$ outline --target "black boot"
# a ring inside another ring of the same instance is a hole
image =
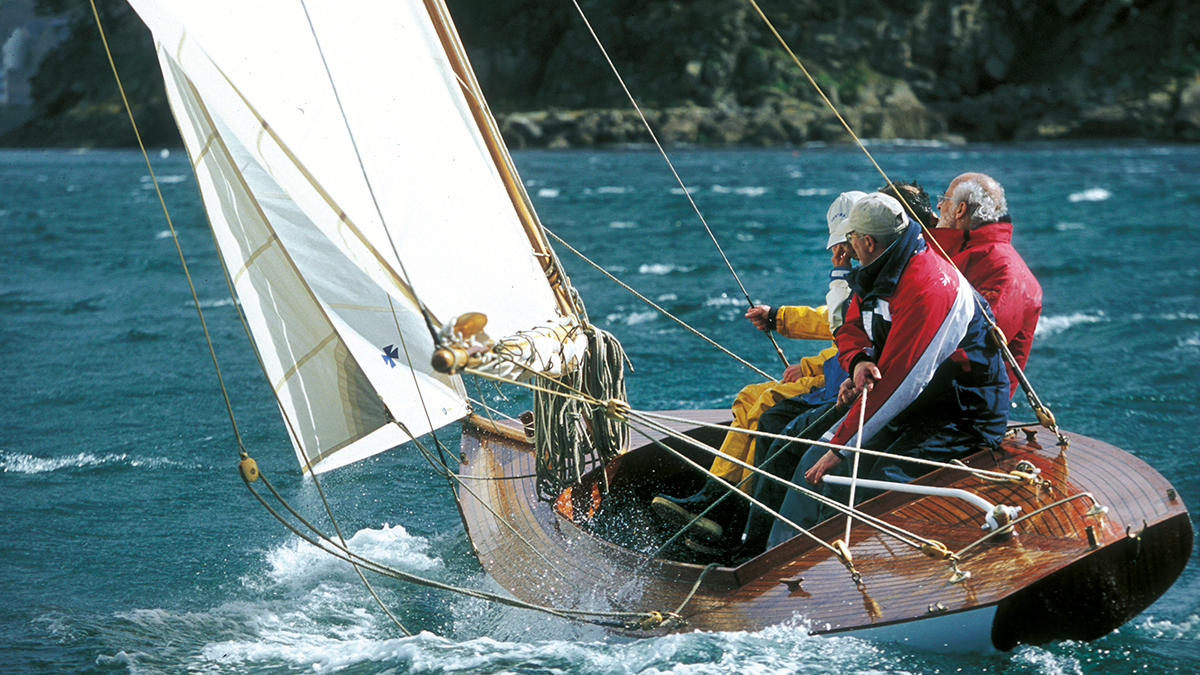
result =
[[[729,565],[737,566],[765,552],[774,520],[772,515],[757,507],[752,507],[743,532],[741,543],[732,550],[729,557]]]
[[[722,486],[710,478],[701,490],[691,495],[679,498],[661,494],[652,499],[651,508],[660,516],[683,525],[692,522],[689,528],[690,532],[711,542],[719,541],[724,531],[723,526],[711,518],[706,517],[696,518],[729,491],[732,486]]]

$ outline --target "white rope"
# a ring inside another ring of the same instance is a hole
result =
[[[860,412],[856,437],[856,447],[854,452],[853,467],[852,471],[848,504],[852,513],[855,501],[864,423],[865,423],[865,412],[867,404],[867,396],[868,388],[864,386],[861,396]],[[844,541],[849,548],[850,542],[850,535],[853,518],[848,516]]]

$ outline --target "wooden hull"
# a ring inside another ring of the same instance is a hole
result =
[[[947,649],[1010,648],[1058,639],[1096,640],[1136,616],[1167,590],[1184,568],[1191,551],[1192,531],[1186,509],[1169,484],[1146,463],[1109,445],[1073,434],[1064,453],[1049,432],[1006,441],[1004,454],[981,453],[965,460],[973,467],[1009,472],[1021,459],[1032,463],[1053,486],[1050,492],[1021,485],[987,482],[959,471],[937,470],[917,482],[971,490],[993,503],[1020,506],[1025,514],[1083,491],[1108,508],[1107,515],[1088,515],[1094,501],[1086,497],[1068,501],[1017,524],[1018,536],[967,550],[957,565],[971,577],[956,582],[951,566],[858,522],[852,529],[850,551],[861,579],[858,584],[838,558],[806,537],[797,537],[735,568],[706,566],[651,557],[665,528],[645,506],[662,485],[694,475],[677,457],[652,444],[627,452],[605,467],[610,489],[601,499],[599,470],[573,488],[574,504],[555,506],[535,499],[532,450],[518,428],[473,417],[463,428],[460,503],[463,519],[476,554],[490,576],[520,599],[556,607],[598,611],[679,612],[688,623],[678,630],[752,630],[799,619],[815,634],[848,633]],[[862,505],[862,509],[958,552],[983,536],[983,513],[943,497],[886,493]],[[845,519],[838,516],[816,526],[812,532],[827,542],[844,536]],[[679,411],[675,415],[712,423],[729,414],[722,411]],[[688,434],[711,445],[719,444],[722,432],[696,427]],[[669,442],[704,466],[708,456]],[[658,628],[631,634],[656,635],[667,631]]]

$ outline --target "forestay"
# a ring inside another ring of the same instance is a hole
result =
[[[429,365],[434,346],[421,303],[435,329],[469,311],[483,312],[488,316],[487,335],[498,338],[537,328],[562,330],[576,319],[564,316],[514,205],[527,198],[519,184],[504,179],[507,154],[489,143],[463,92],[468,83],[455,74],[429,12],[421,2],[349,3],[331,0],[134,0],[130,2],[154,33],[172,107],[190,155],[213,230],[285,418],[301,464],[318,472],[341,466],[395,446],[414,437],[461,418],[469,411],[460,378],[435,373]],[[584,345],[580,336],[567,345],[567,353]]]

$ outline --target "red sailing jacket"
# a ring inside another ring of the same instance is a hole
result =
[[[851,274],[849,282],[854,293],[843,324],[836,334],[839,359],[848,373],[861,357],[874,361],[883,375],[868,397],[863,436],[868,441],[887,424],[901,424],[915,415],[932,413],[977,436],[980,444],[994,445],[1002,438],[1007,420],[1009,389],[1003,362],[996,347],[988,340],[987,308],[961,273],[925,244],[918,225],[913,225],[877,260]],[[851,446],[857,431],[861,397],[857,399],[840,425],[823,440]]]
[[[1042,307],[1042,288],[1011,243],[1012,223],[997,222],[972,230],[937,228],[928,231],[977,291],[989,302],[998,326],[1009,341],[1009,348],[1020,367],[1025,367]],[[1010,394],[1015,391],[1018,381],[1010,369]]]

